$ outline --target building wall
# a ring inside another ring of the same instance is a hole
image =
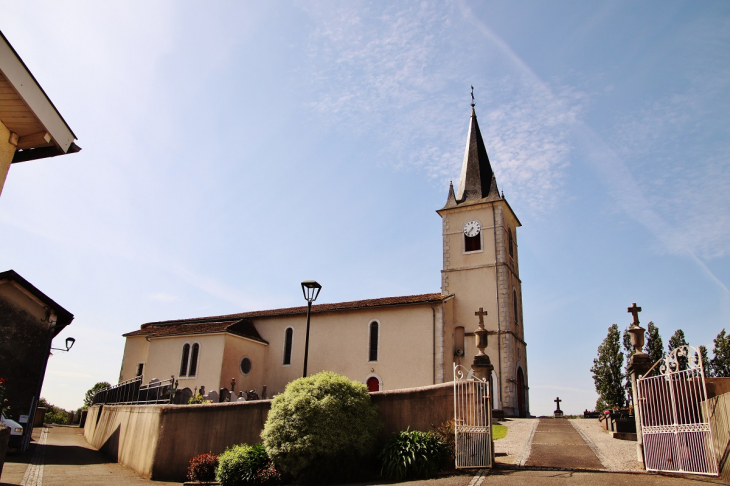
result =
[[[137,372],[137,367],[139,363],[144,363],[143,376],[148,379],[144,382],[148,382],[151,377],[148,372],[147,368],[147,364],[149,348],[149,343],[144,336],[133,336],[126,338],[122,364],[120,373],[119,382],[127,381],[135,377]]]
[[[16,147],[9,142],[10,132],[4,124],[0,121],[0,194],[1,194],[8,174],[11,163],[15,153]]]
[[[253,389],[260,393],[265,382],[266,370],[263,365],[266,354],[269,350],[269,346],[236,335],[226,334],[225,339],[225,345],[218,387],[231,390],[231,378],[236,378],[234,393]],[[252,364],[251,371],[245,375],[241,370],[241,361],[243,357],[248,357]]]
[[[225,335],[223,333],[208,335],[194,335],[151,338],[147,358],[147,370],[144,377],[145,384],[154,378],[163,380],[173,376],[178,380],[180,389],[187,388],[193,391],[201,386],[205,386],[206,391],[218,391],[220,384],[221,369],[225,346]],[[179,377],[180,372],[182,349],[185,343],[193,344],[200,343],[200,349],[196,377]]]
[[[13,284],[8,282],[0,282],[0,375],[5,378],[9,410],[8,415],[18,422],[20,415],[29,415],[34,395],[39,392],[39,384],[44,374],[48,350],[49,322],[40,320],[46,318],[42,304],[26,294]]]
[[[429,304],[325,313],[314,313],[311,318],[308,366],[308,376],[324,370],[335,372],[364,383],[368,376],[375,375],[380,378],[383,391],[434,384],[434,346],[439,344],[434,338],[434,312]],[[265,383],[269,396],[282,392],[286,384],[302,376],[306,329],[306,315],[276,317],[253,320],[260,334],[269,344],[263,365],[266,370]],[[378,361],[369,362],[369,324],[374,321],[379,322],[379,346]],[[283,357],[285,330],[289,327],[294,329],[291,365],[283,365]],[[438,325],[441,305],[436,303],[435,307]],[[253,367],[262,365],[254,361]]]

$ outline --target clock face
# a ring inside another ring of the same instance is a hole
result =
[[[469,237],[473,237],[478,235],[480,233],[481,227],[480,223],[477,221],[470,221],[465,224],[463,230],[464,234]]]

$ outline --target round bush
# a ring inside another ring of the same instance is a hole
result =
[[[188,467],[187,479],[191,481],[211,481],[215,478],[215,474],[218,463],[218,456],[215,455],[209,452],[209,453],[199,455],[191,458],[189,468]]]
[[[263,442],[269,455],[278,468],[301,482],[322,483],[356,479],[369,464],[380,427],[377,411],[371,403],[366,386],[332,372],[323,372],[290,382],[283,393],[274,398],[262,435]]]
[[[280,476],[273,466],[269,457],[261,444],[251,446],[244,444],[230,447],[218,457],[218,467],[215,475],[217,480],[223,486],[259,485],[270,484],[277,484]]]

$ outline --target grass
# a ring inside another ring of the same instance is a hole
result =
[[[505,437],[507,434],[508,430],[506,426],[500,425],[493,425],[492,428],[493,436],[493,440],[498,440]]]

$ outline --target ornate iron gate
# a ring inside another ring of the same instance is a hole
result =
[[[683,346],[672,351],[668,356],[654,364],[644,377],[637,379],[638,410],[643,438],[645,465],[647,470],[710,475],[718,476],[718,471],[710,426],[704,372],[701,358],[698,350],[690,346]],[[650,376],[658,365],[658,373],[654,376]]]
[[[469,371],[454,363],[455,460],[455,468],[469,468],[492,467],[493,463],[493,455],[491,421],[491,398],[489,394],[489,382],[469,375]]]

